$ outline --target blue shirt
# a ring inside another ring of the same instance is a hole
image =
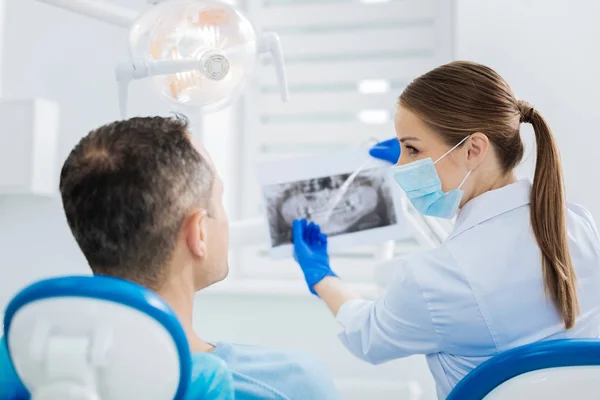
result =
[[[221,358],[226,362],[232,374],[236,400],[306,400],[310,399],[319,400],[336,400],[340,399],[329,373],[317,359],[301,352],[281,351],[255,346],[237,345],[226,343],[217,343],[211,354]]]
[[[285,352],[250,346],[233,345],[219,342],[212,353],[192,354],[193,367],[192,374],[192,383],[185,399],[191,400],[200,397],[215,400],[228,400],[232,398],[224,386],[230,386],[232,377],[236,400],[258,399],[263,400],[304,400],[308,399],[323,400],[337,400],[339,397],[328,373],[319,361],[307,355],[298,352]],[[15,373],[9,358],[4,338],[0,338],[0,400],[27,400],[31,397]],[[228,370],[219,367],[212,359],[218,359],[227,364]]]
[[[342,342],[353,354],[374,364],[415,354],[425,354],[437,387],[438,398],[444,399],[458,382],[471,370],[492,356],[518,346],[542,340],[566,338],[598,338],[600,334],[600,240],[594,220],[584,208],[571,204],[567,208],[567,231],[572,262],[576,273],[580,311],[575,327],[567,331],[554,305],[545,293],[540,250],[530,225],[530,208],[531,182],[524,180],[484,194],[468,202],[459,213],[452,233],[439,248],[411,255],[397,263],[397,272],[383,296],[375,301],[354,300],[343,304],[336,317],[344,329],[340,336]]]

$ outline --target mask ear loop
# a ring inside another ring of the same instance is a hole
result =
[[[470,137],[472,135],[469,135],[464,138],[457,144],[445,153],[440,157],[433,163],[434,165],[454,150],[458,147]],[[473,170],[469,170],[459,185],[457,189],[460,189],[466,181],[470,175],[472,171]]]
[[[450,153],[457,148],[471,136],[472,135],[469,135],[464,138],[457,144],[441,156],[435,161],[433,163],[434,165]]]
[[[461,188],[466,181],[470,175],[472,171],[473,170],[469,170],[464,178],[459,185],[457,189],[461,189]]]

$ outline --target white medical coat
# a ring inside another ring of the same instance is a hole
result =
[[[541,254],[530,224],[530,202],[531,182],[524,180],[484,194],[468,202],[459,213],[453,231],[441,247],[434,250],[411,255],[403,260],[384,295],[376,301],[354,300],[345,303],[338,312],[337,319],[344,329],[340,336],[342,342],[355,356],[375,364],[416,354],[425,354],[436,384],[438,399],[444,399],[455,385],[470,371],[485,360],[505,350],[536,341],[564,338],[596,338],[600,336],[600,240],[596,226],[588,211],[576,205],[568,204],[568,236],[571,256],[576,273],[581,312],[573,329],[566,331],[556,309],[544,290]]]

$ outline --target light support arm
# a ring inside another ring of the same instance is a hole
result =
[[[289,92],[287,76],[283,54],[283,52],[279,36],[274,32],[264,32],[260,37],[258,51],[260,53],[270,53],[273,59],[274,66],[275,68],[282,101],[287,102],[289,98]]]
[[[122,118],[126,118],[127,114],[128,92],[129,83],[133,80],[146,78],[152,76],[167,75],[197,70],[202,69],[203,59],[198,60],[163,60],[155,61],[137,60],[130,63],[120,64],[116,69],[116,78],[118,86],[119,100],[119,109]]]
[[[139,16],[139,12],[99,0],[37,0],[37,1],[61,8],[78,14],[87,16],[103,22],[124,28],[129,28],[135,20]]]

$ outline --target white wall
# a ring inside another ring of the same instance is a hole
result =
[[[593,163],[600,143],[594,122],[599,104],[600,82],[597,76],[600,59],[597,40],[600,36],[600,6],[595,1],[571,0],[460,0],[457,12],[458,30],[458,56],[490,64],[510,82],[519,96],[535,104],[546,117],[557,134],[562,150],[570,198],[586,206],[600,219],[600,189],[596,188],[600,169]],[[113,67],[125,57],[124,31],[28,0],[9,0],[6,15],[3,72],[3,95],[7,97],[28,97],[39,96],[57,100],[61,106],[61,137],[59,159],[63,160],[75,142],[91,128],[117,118],[116,88],[113,82]],[[338,377],[354,379],[360,378],[402,381],[416,379],[425,385],[427,399],[433,398],[433,389],[422,358],[401,361],[377,367],[372,367],[356,361],[342,349],[335,336],[337,326],[324,307],[311,297],[292,297],[199,295],[196,322],[199,332],[210,340],[222,340],[306,349],[318,354]],[[84,260],[71,238],[58,201],[0,195],[0,308],[24,284],[47,275],[87,271]],[[160,101],[136,84],[131,99],[133,113],[165,112]],[[213,118],[217,133],[211,138],[227,138],[226,116]],[[215,157],[220,170],[230,163],[224,150]],[[143,0],[119,0],[119,4],[143,9]],[[234,197],[236,185],[232,183],[225,192]],[[229,172],[225,183],[235,181],[235,173]],[[234,198],[230,197],[229,208],[234,209]]]

